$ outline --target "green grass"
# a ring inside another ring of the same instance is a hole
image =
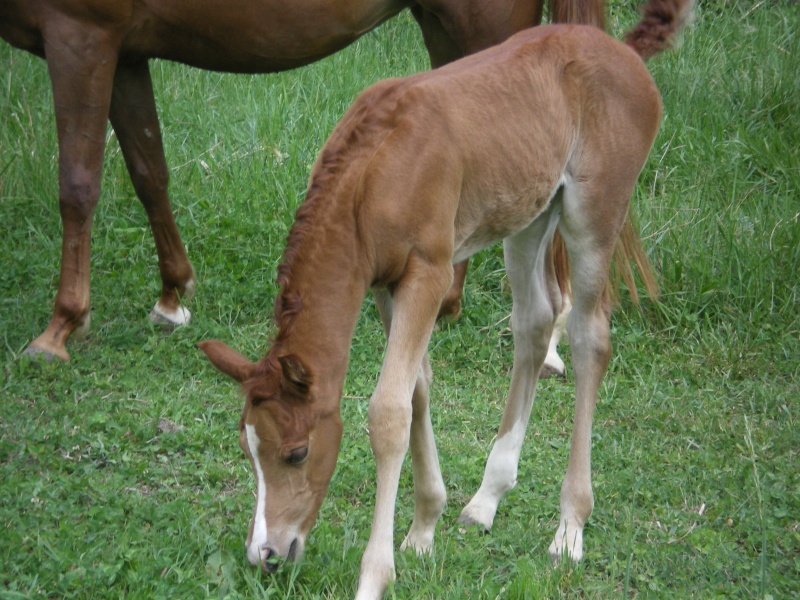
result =
[[[0,599],[129,597],[134,598],[343,598],[353,595],[369,530],[374,494],[374,467],[366,434],[367,400],[377,379],[382,333],[369,299],[358,324],[343,404],[345,432],[339,464],[302,564],[265,577],[247,564],[242,547],[252,509],[252,474],[235,441],[241,401],[234,387],[202,358],[195,343],[210,336],[221,338],[255,358],[270,341],[275,269],[316,153],[355,94],[375,80],[426,69],[427,58],[411,17],[403,16],[331,59],[291,73],[254,77],[209,74],[167,63],[153,64],[177,220],[199,279],[191,326],[169,333],[148,324],[146,317],[160,290],[154,247],[112,134],[107,153],[102,200],[95,217],[92,263],[93,331],[86,340],[70,342],[71,364],[32,365],[19,354],[47,324],[55,292],[60,250],[54,122],[44,63],[0,45],[0,361]],[[477,487],[502,408],[511,363],[510,302],[498,247],[482,252],[471,263],[463,318],[436,331],[431,346],[435,376],[432,413],[449,499],[431,558],[396,553],[398,580],[389,595],[398,598],[791,598],[800,594],[800,482],[797,475],[800,359],[800,79],[798,73],[800,10],[795,2],[704,4],[679,50],[653,60],[650,66],[665,99],[664,123],[633,200],[644,238],[661,278],[663,298],[636,311],[624,297],[613,319],[614,356],[596,413],[593,460],[596,508],[586,531],[584,563],[551,568],[546,550],[556,527],[559,488],[566,462],[572,415],[572,383],[546,380],[540,387],[521,460],[519,484],[503,502],[490,535],[459,528],[455,518]],[[398,503],[397,544],[412,519],[410,469],[405,468]],[[617,34],[636,17],[634,10],[616,5],[609,22]],[[158,430],[162,418],[182,427],[175,434]]]

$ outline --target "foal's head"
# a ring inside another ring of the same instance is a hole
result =
[[[253,466],[257,485],[256,504],[246,543],[248,561],[272,572],[283,559],[298,559],[302,554],[307,535],[314,522],[334,470],[341,440],[342,424],[337,411],[322,413],[314,408],[312,377],[300,358],[293,354],[271,355],[257,363],[253,363],[221,342],[212,340],[200,343],[201,348],[217,368],[242,384],[245,394],[245,403],[240,422],[239,444]]]

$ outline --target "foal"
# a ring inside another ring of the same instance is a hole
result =
[[[372,287],[388,338],[381,374],[368,408],[369,432],[377,467],[376,503],[371,533],[362,561],[357,598],[379,598],[394,575],[393,530],[396,496],[404,455],[411,448],[415,495],[414,519],[402,546],[428,552],[446,499],[429,413],[430,368],[426,349],[441,302],[451,284],[454,264],[501,238],[513,297],[511,324],[515,340],[514,363],[507,404],[479,491],[461,513],[461,520],[490,529],[501,497],[516,484],[518,460],[537,382],[561,299],[548,247],[558,225],[571,260],[573,308],[568,323],[576,382],[576,413],[569,462],[562,488],[560,524],[549,550],[553,557],[582,558],[582,531],[593,505],[590,469],[590,429],[598,389],[610,357],[609,322],[603,298],[610,263],[634,187],[657,132],[661,113],[660,95],[642,60],[671,45],[692,0],[650,0],[643,19],[622,44],[595,28],[580,26],[545,26],[522,32],[503,44],[429,73],[381,82],[361,94],[333,132],[313,167],[308,193],[290,233],[278,277],[281,290],[275,306],[278,333],[267,355],[255,364],[221,342],[203,341],[201,347],[218,368],[244,385],[245,404],[240,423],[240,444],[254,467],[257,484],[256,509],[246,544],[249,561],[272,571],[280,559],[300,557],[333,472],[342,434],[339,408],[351,339],[364,295]]]

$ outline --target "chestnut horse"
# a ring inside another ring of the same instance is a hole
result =
[[[272,570],[280,560],[300,557],[334,470],[343,428],[339,408],[353,331],[365,293],[372,288],[388,339],[382,369],[368,411],[370,441],[377,465],[376,503],[370,537],[362,560],[357,598],[379,598],[394,575],[393,524],[401,466],[410,445],[414,484],[414,518],[402,546],[428,553],[446,499],[429,412],[430,367],[426,350],[439,307],[453,280],[453,265],[501,238],[513,300],[514,362],[507,404],[479,491],[461,512],[461,521],[491,528],[500,498],[515,485],[520,452],[538,378],[562,300],[549,245],[558,225],[571,260],[573,306],[568,322],[576,384],[576,410],[570,457],[562,488],[560,524],[549,550],[554,559],[583,557],[582,530],[594,506],[590,468],[591,425],[598,389],[610,358],[608,271],[635,184],[659,129],[661,97],[642,60],[670,46],[691,8],[691,0],[648,0],[643,18],[621,43],[594,27],[552,24],[521,32],[502,44],[427,73],[381,82],[362,92],[329,137],[312,170],[306,199],[298,210],[277,275],[281,290],[274,307],[278,333],[266,356],[254,364],[218,340],[200,344],[214,366],[241,383],[246,394],[238,441],[254,467],[257,485],[256,507],[246,544],[249,562]]]
[[[183,306],[194,290],[194,274],[173,217],[167,190],[168,175],[147,59],[164,58],[201,68],[241,73],[275,72],[305,65],[335,52],[408,7],[420,25],[433,67],[501,42],[520,30],[540,23],[544,0],[235,0],[221,1],[193,0],[0,0],[0,37],[12,45],[46,59],[52,83],[59,147],[59,203],[63,229],[60,279],[51,320],[45,331],[32,342],[26,352],[69,361],[66,343],[72,333],[88,331],[90,312],[90,232],[93,213],[99,198],[107,119],[116,133],[135,190],[146,211],[156,245],[163,290],[150,318],[176,326],[188,322],[191,313]],[[603,25],[604,0],[552,0],[551,14],[555,20]],[[460,288],[456,289],[445,308],[457,314],[460,304]]]

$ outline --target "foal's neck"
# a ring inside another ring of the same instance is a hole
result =
[[[342,213],[329,207],[305,224],[295,224],[295,228],[307,226],[301,234],[291,233],[284,261],[279,270],[281,289],[276,315],[278,330],[275,347],[281,353],[291,353],[299,356],[311,371],[319,391],[318,398],[335,398],[338,402],[346,373],[352,336],[369,283],[352,213]],[[347,222],[352,220],[352,229]]]
[[[313,169],[306,198],[298,211],[288,239],[278,278],[282,290],[276,314],[279,328],[276,344],[283,351],[294,353],[307,363],[327,398],[336,391],[336,402],[345,376],[351,340],[363,299],[374,278],[368,258],[370,252],[360,230],[358,219],[364,172],[369,160],[385,137],[386,130],[381,119],[359,108],[356,103],[348,112],[331,135],[319,155]]]

